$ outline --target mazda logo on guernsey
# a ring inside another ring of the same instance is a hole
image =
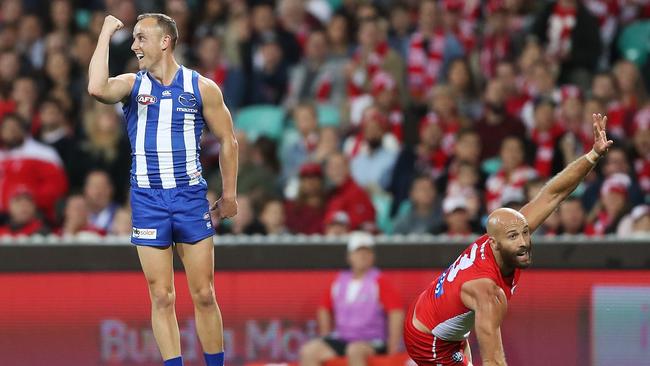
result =
[[[182,106],[187,107],[196,107],[197,105],[197,101],[195,95],[191,93],[186,92],[179,94],[178,101]]]
[[[148,105],[153,104],[157,102],[157,98],[154,96],[147,94],[139,94],[137,97],[137,102],[140,104],[144,105]]]

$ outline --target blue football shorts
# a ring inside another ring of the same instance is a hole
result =
[[[209,203],[206,197],[207,187],[201,183],[196,185],[165,189],[143,188],[132,187],[130,196],[132,211],[132,228],[131,243],[138,245],[166,247],[174,243],[196,243],[215,234],[211,221],[209,209]]]

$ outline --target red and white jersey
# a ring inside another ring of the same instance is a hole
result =
[[[461,254],[458,259],[421,293],[415,305],[415,317],[431,331],[433,336],[446,341],[462,341],[466,339],[474,325],[474,311],[466,307],[461,300],[461,288],[464,283],[473,280],[484,278],[490,279],[503,289],[508,300],[512,296],[520,275],[520,269],[516,269],[511,277],[504,278],[501,274],[489,243],[489,238],[487,234],[480,237]]]

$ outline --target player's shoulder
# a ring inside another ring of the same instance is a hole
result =
[[[211,96],[215,98],[222,98],[222,94],[220,89],[216,83],[211,79],[204,76],[197,72],[198,77],[197,81],[200,93],[205,96],[206,95]]]

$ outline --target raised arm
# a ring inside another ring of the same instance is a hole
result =
[[[212,209],[217,210],[220,218],[227,218],[236,215],[237,211],[236,191],[238,164],[238,143],[235,136],[231,114],[224,102],[222,93],[216,84],[211,80],[204,77],[199,77],[199,88],[203,102],[203,116],[210,130],[217,138],[221,145],[219,157],[223,191],[218,201],[213,205]]]
[[[465,282],[461,288],[461,299],[465,306],[474,311],[475,317],[475,330],[479,345],[482,360],[484,366],[506,366],[505,355],[502,342],[500,326],[507,311],[507,299],[505,294],[501,288],[497,286],[495,282],[485,278]]]
[[[105,19],[98,39],[96,48],[91,59],[89,70],[89,74],[88,93],[100,102],[108,104],[113,104],[122,100],[128,96],[133,86],[135,79],[135,74],[123,74],[109,79],[108,61],[110,38],[115,32],[123,27],[123,23],[113,16],[109,15]]]
[[[593,123],[594,143],[591,151],[571,163],[564,169],[550,180],[541,190],[536,197],[524,206],[520,211],[527,219],[530,231],[532,232],[542,224],[546,219],[558,206],[579,184],[592,169],[600,158],[605,154],[613,142],[607,139],[606,132],[606,125],[607,117],[599,114],[593,114]]]

